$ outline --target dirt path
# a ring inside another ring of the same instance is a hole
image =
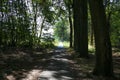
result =
[[[75,72],[72,68],[71,66],[73,62],[70,60],[70,56],[69,55],[65,53],[65,49],[57,49],[52,53],[54,54],[50,57],[49,62],[46,66],[44,71],[41,72],[39,78],[41,80],[77,80],[77,71]]]
[[[36,72],[32,73],[27,76],[28,77],[22,80],[78,80],[77,77],[77,71],[74,71],[71,66],[72,66],[73,61],[70,60],[70,56],[69,55],[64,52],[66,52],[65,49],[61,49],[60,48],[56,49],[50,53],[52,55],[48,56],[48,57],[44,66],[42,69],[42,71],[36,70]]]
[[[23,61],[18,61],[20,60],[14,61],[8,61],[9,64],[7,64],[4,73],[3,71],[5,79],[6,80],[79,80],[78,77],[78,71],[74,69],[73,68],[74,61],[71,60],[71,56],[68,54],[67,53],[65,49],[61,48],[56,48],[58,49],[55,49],[46,54],[47,53],[45,53],[41,55],[41,52],[38,52],[34,55],[27,56],[28,58]]]
[[[94,65],[94,56],[92,59],[92,55],[90,59],[86,59],[78,58],[76,62],[76,60],[73,60],[73,56],[70,55],[68,50],[67,52],[66,49],[62,48],[56,48],[56,49],[46,52],[37,51],[33,52],[29,50],[27,51],[20,51],[20,50],[14,54],[11,54],[7,56],[11,58],[7,58],[7,60],[4,60],[1,66],[0,67],[0,80],[105,80],[104,78],[100,77],[96,77],[91,74],[92,69],[93,71]],[[118,80],[116,79],[107,79],[110,80]],[[114,71],[118,71],[120,69],[116,68],[117,70]],[[117,74],[118,76],[120,75],[118,74]],[[6,58],[6,55],[5,56]]]

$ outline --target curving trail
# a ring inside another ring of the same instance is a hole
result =
[[[41,66],[42,68],[42,70],[37,69],[39,67],[38,65],[36,69],[37,70],[34,70],[28,74],[27,73],[27,77],[22,79],[23,80],[79,80],[78,77],[78,71],[73,69],[72,67],[74,63],[70,58],[70,55],[66,54],[66,50],[63,48],[58,48],[50,52],[50,55],[48,56],[47,57],[45,60],[44,66]]]
[[[41,72],[39,78],[41,80],[76,80],[77,78],[77,71],[75,72],[72,68],[71,66],[73,62],[70,60],[70,56],[69,55],[65,53],[65,49],[61,49],[59,48],[54,51],[52,56],[50,57],[49,62],[46,66],[44,71]]]
[[[35,53],[25,57],[27,59],[21,62],[18,62],[18,60],[15,64],[12,60],[12,63],[10,63],[9,68],[9,70],[7,66],[8,71],[7,69],[7,74],[5,76],[6,79],[4,80],[8,79],[6,80],[88,80],[88,77],[86,73],[82,71],[86,71],[84,70],[82,70],[81,67],[83,65],[79,66],[73,59],[72,61],[72,56],[65,50],[67,49],[61,48],[57,48],[51,51],[48,51],[48,53],[39,52],[35,52]],[[89,80],[93,80],[91,79],[89,78]],[[76,64],[76,68],[75,66]]]
[[[95,62],[94,56],[90,56],[92,57],[89,59],[84,59],[80,58],[76,60],[73,60],[73,56],[69,54],[69,53],[65,48],[59,47],[57,48],[52,50],[47,52],[47,53],[43,51],[42,53],[41,51],[30,53],[32,52],[28,50],[28,52],[26,51],[18,51],[20,52],[16,54],[16,52],[12,57],[11,55],[9,60],[7,59],[3,65],[4,66],[0,66],[0,80],[105,80],[104,78],[100,77],[93,76],[91,72],[93,70],[94,66],[94,60]],[[120,79],[114,79],[110,78],[107,80],[120,80]],[[114,71],[117,71],[119,73],[118,71],[118,68],[116,68],[117,70]],[[119,77],[119,74],[117,74],[116,75]],[[18,57],[23,56],[20,58]],[[17,57],[19,58],[16,58]]]

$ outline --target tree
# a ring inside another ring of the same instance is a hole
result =
[[[119,14],[120,8],[120,0],[105,0],[106,5],[105,6],[106,10],[107,20],[108,26],[110,26],[110,33],[112,46],[117,47],[119,47],[120,45],[119,46],[120,40],[120,31],[119,33],[120,29],[119,27],[120,23],[119,18],[120,18]]]
[[[67,25],[65,21],[65,19],[61,19],[61,21],[57,22],[54,29],[54,33],[56,38],[61,41],[68,41],[69,39],[68,29]]]
[[[72,0],[64,0],[68,13],[68,17],[70,30],[70,43],[69,47],[72,48],[73,46],[73,23],[72,16],[73,18],[72,14],[73,16],[72,10],[73,12],[72,3],[73,5]]]
[[[95,51],[96,58],[96,62],[95,67],[93,73],[96,75],[109,76],[113,76],[113,69],[112,58],[112,54],[111,45],[109,31],[109,26],[107,24],[105,10],[103,4],[103,0],[89,0],[90,9],[92,22],[95,36],[95,43],[96,53]]]
[[[88,28],[87,15],[88,17],[87,10],[87,0],[73,0],[73,7],[74,11],[73,9],[74,17],[74,48],[76,52],[79,52],[80,56],[83,57],[88,57]]]
[[[29,27],[30,27],[29,25],[30,21],[29,23],[29,18],[27,12],[27,7],[25,1],[21,0],[11,0],[13,1],[9,0],[2,0],[1,3],[0,8],[1,6],[0,13],[2,13],[2,17],[0,14],[1,31],[0,30],[1,34],[1,43],[2,47],[15,47],[23,43],[27,43],[31,41],[29,41],[30,32]]]

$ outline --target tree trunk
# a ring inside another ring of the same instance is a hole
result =
[[[87,11],[87,0],[73,0],[74,15],[74,47],[75,51],[79,53],[80,55],[80,57],[88,57],[88,24],[87,20],[88,16]]]
[[[73,46],[73,26],[72,17],[70,5],[69,3],[68,7],[69,15],[69,19],[70,31],[70,43],[69,47],[72,48]]]
[[[44,25],[43,26],[45,19],[44,17],[43,20],[41,24],[40,33],[39,38],[41,38],[42,34],[42,32]],[[40,41],[41,43],[41,40]]]
[[[95,67],[93,72],[95,75],[108,76],[113,76],[113,69],[112,58],[112,54],[111,45],[109,33],[109,26],[107,24],[105,10],[103,4],[103,0],[89,0],[90,10],[91,14],[92,22],[94,29],[95,41],[96,53],[95,51],[96,58],[96,62]]]
[[[0,9],[1,14],[0,17],[1,18],[0,25],[0,49],[2,46],[3,34],[2,33],[3,21],[3,8],[2,10],[3,6],[3,2],[1,2],[0,5],[1,8]]]
[[[91,31],[90,40],[91,38],[90,42],[90,45],[93,46],[94,44],[94,34],[93,25],[91,25],[91,29],[90,27]]]

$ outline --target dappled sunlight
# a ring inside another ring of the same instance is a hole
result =
[[[27,77],[21,80],[38,80],[38,76],[40,75],[41,70],[33,70],[29,72],[28,72],[27,76],[26,74]]]
[[[16,80],[14,76],[13,75],[9,75],[5,77],[7,78],[5,79],[10,80]]]
[[[45,71],[41,72],[41,73],[39,77],[39,80],[43,80],[41,79],[45,80],[43,79],[48,80],[56,80],[58,79],[53,76],[58,72],[54,71]]]
[[[56,71],[51,71],[47,70],[42,72],[41,73],[39,77],[40,80],[46,79],[44,80],[72,80],[73,78],[63,75],[59,75],[62,73],[66,73],[69,72],[64,70]]]
[[[71,56],[76,53],[72,51],[74,50],[67,50],[63,48],[55,48],[57,49],[47,51],[46,53],[44,52],[39,52],[35,51],[30,54],[26,52],[22,51],[17,52],[17,54],[12,54],[12,58],[11,61],[8,61],[9,63],[7,66],[5,62],[5,66],[6,66],[4,69],[5,71],[3,75],[4,75],[5,79],[10,80],[101,80],[101,79],[92,75],[93,68],[95,63],[95,58],[96,57],[92,56],[88,59],[78,58],[74,56]],[[119,67],[118,69],[119,65],[117,65],[115,71],[114,71],[119,78],[119,73],[118,71],[120,70]],[[17,59],[13,59],[16,57],[17,57]],[[31,60],[28,59],[31,58]],[[75,57],[74,59],[72,58]]]
[[[19,80],[37,80],[39,75],[40,75],[41,70],[34,69],[28,72],[21,72],[21,77],[22,79]],[[14,74],[8,75],[5,76],[7,80],[18,80],[19,79],[18,76],[15,75],[19,75],[20,78],[20,73],[14,72]],[[24,77],[25,78],[23,78],[23,77]]]
[[[20,51],[21,52],[17,52],[20,54],[15,54],[15,55],[24,56],[19,58],[19,59],[16,60],[15,59],[16,63],[11,63],[11,65],[14,65],[8,67],[11,68],[5,77],[6,79],[11,80],[38,80],[36,79],[45,80],[73,80],[75,74],[73,74],[71,69],[73,69],[68,65],[70,64],[70,60],[66,58],[69,56],[65,53],[65,49],[61,48],[57,48],[56,50],[51,51],[48,53],[44,54],[41,52],[33,52],[34,54],[28,54],[28,53]],[[25,57],[26,59],[25,61],[21,61],[20,63],[18,62],[17,64],[17,60],[21,59],[21,58]],[[27,57],[28,59],[30,56],[32,59],[32,61],[27,61]],[[15,60],[13,59],[11,62],[12,62]],[[16,67],[12,67],[14,66],[15,66]],[[29,55],[29,57],[27,56]],[[13,56],[15,57],[17,56]]]

